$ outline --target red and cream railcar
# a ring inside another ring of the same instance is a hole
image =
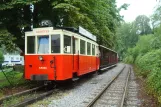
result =
[[[99,48],[98,44],[96,42],[96,37],[95,37],[80,27],[80,29],[85,33],[79,34],[81,33],[75,33],[71,31],[63,29],[53,29],[53,27],[45,27],[43,28],[36,28],[31,31],[25,33],[25,79],[32,80],[57,80],[55,81],[63,80],[72,79],[74,75],[79,76],[98,70],[100,65],[99,54],[98,48]],[[90,37],[86,37],[86,34],[90,34]]]

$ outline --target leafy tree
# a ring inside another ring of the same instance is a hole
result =
[[[128,48],[135,46],[135,45],[138,40],[138,36],[140,36],[136,33],[137,31],[137,30],[134,25],[134,23],[122,23],[122,24],[117,30],[116,36],[117,42],[115,46],[116,50],[118,50],[118,54],[119,53],[121,57],[124,57],[126,53]]]
[[[158,5],[156,8],[156,9],[151,17],[151,18],[153,29],[159,27],[161,23],[161,16],[160,18],[161,10],[161,5]]]
[[[114,41],[115,30],[121,19],[121,17],[117,8],[116,7],[115,0],[87,0],[89,1],[84,0],[80,1],[76,0],[72,0],[56,1],[52,1],[52,0],[44,3],[36,4],[35,5],[35,6],[37,13],[41,13],[39,12],[41,11],[42,16],[46,16],[45,18],[51,19],[55,26],[68,26],[77,27],[80,25],[87,29],[95,35],[97,35],[98,41],[99,43],[112,47],[114,44],[113,39]],[[45,11],[47,11],[43,9],[46,7],[49,7],[51,11],[43,12]],[[43,17],[38,17],[37,16],[38,20],[42,20]],[[52,4],[51,6],[45,6],[45,4],[49,5],[47,4]],[[48,15],[45,14],[48,13]]]
[[[135,22],[135,26],[137,29],[138,34],[142,35],[151,34],[152,32],[150,25],[149,21],[150,23],[150,20],[147,16],[143,15],[139,15],[135,20],[134,24]]]
[[[77,27],[80,25],[87,29],[95,35],[97,35],[98,41],[99,43],[112,47],[114,44],[116,28],[119,24],[119,21],[122,20],[120,15],[119,14],[119,10],[122,8],[126,8],[127,6],[125,5],[117,9],[116,5],[115,0],[61,0],[10,0],[1,0],[0,3],[0,45],[5,44],[8,50],[9,49],[14,49],[14,47],[18,46],[23,52],[24,50],[24,32],[29,30],[30,32],[32,23],[34,27],[39,27],[39,23],[43,20],[51,20],[52,23],[54,27],[59,26],[73,27]],[[34,6],[34,12],[32,13],[31,14],[30,5],[33,4]],[[33,21],[30,19],[33,18]],[[9,39],[4,39],[7,38]]]
[[[140,35],[147,35],[152,33],[152,30],[151,30],[149,22],[150,20],[147,16],[143,15],[139,15],[134,22],[130,23],[122,23],[122,24],[117,30],[116,37],[117,41],[115,47],[118,51],[118,52],[123,59],[125,55],[126,56],[127,52],[128,54],[129,52],[128,48],[132,48],[136,46],[134,53],[135,53],[133,57],[135,62],[135,60],[137,56],[136,52],[135,52],[136,50],[137,52],[139,48],[136,45],[136,44],[138,41]],[[160,37],[154,36],[153,36],[155,39],[152,38],[153,41],[150,41],[151,48],[152,47],[158,48],[160,46],[160,42],[158,41],[161,39],[157,39]],[[145,41],[139,40],[143,42],[147,41],[145,42],[147,43],[140,45],[139,46],[146,46],[144,45],[149,44],[149,40]],[[148,36],[147,39],[149,38]],[[140,39],[142,39],[141,37]],[[127,58],[126,59],[127,61]]]
[[[6,47],[6,48],[10,50],[15,49],[16,45],[17,46],[21,49],[24,50],[24,32],[23,27],[26,30],[30,30],[31,20],[31,13],[29,7],[31,3],[35,3],[39,1],[40,0],[1,0],[0,3],[0,45],[4,44]]]
[[[131,48],[128,48],[128,50],[126,54],[127,58],[128,56],[132,56],[134,59],[135,60],[131,63],[134,63],[138,56],[142,56],[148,53],[149,52],[160,48],[161,44],[160,42],[157,41],[159,41],[158,38],[151,34],[152,35],[146,35],[140,36],[138,42],[137,42],[135,47]]]

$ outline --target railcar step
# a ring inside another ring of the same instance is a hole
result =
[[[72,81],[76,81],[80,79],[77,77],[74,78],[72,78]]]
[[[101,69],[100,68],[101,71],[115,66],[117,65],[115,64]]]

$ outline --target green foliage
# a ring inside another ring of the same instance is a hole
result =
[[[12,68],[16,71],[21,72],[23,73],[24,71],[24,65],[16,65]]]
[[[140,35],[136,34],[137,31],[135,27],[134,28],[134,23],[122,23],[122,24],[117,30],[116,36],[117,42],[115,46],[116,50],[118,50],[119,56],[124,57],[126,56],[127,49],[131,47],[135,46],[135,45],[138,40],[138,36]]]
[[[152,32],[150,25],[150,20],[147,16],[143,15],[139,15],[135,20],[135,26],[137,30],[137,32],[141,35],[145,35],[153,33]]]
[[[0,72],[0,82],[1,80],[0,88],[9,87],[11,86],[12,83],[13,86],[16,86],[20,84],[24,84],[26,81],[22,78],[23,74],[23,73],[12,71],[6,71],[4,72],[9,79],[11,83],[11,84],[7,81],[6,78],[2,72]]]
[[[152,49],[151,45],[153,40],[154,40],[155,36],[154,38],[154,35],[143,35],[145,36],[140,36],[138,42],[137,41],[136,46],[137,47],[133,48],[136,50],[133,51],[137,50],[138,49],[138,53],[139,54],[143,55]],[[135,48],[138,48],[136,49]]]
[[[16,47],[15,46],[13,42],[15,40],[16,40],[15,36],[14,38],[12,34],[7,31],[7,29],[0,29],[0,46],[3,47],[1,46],[5,45],[5,49],[10,52],[14,51]]]
[[[161,77],[160,75],[161,75],[161,56],[161,43],[158,41],[161,41],[159,32],[161,31],[157,30],[156,30],[154,35],[148,35],[140,36],[138,42],[137,42],[135,47],[131,48],[129,48],[126,54],[125,61],[129,63],[135,63],[135,64],[138,69],[137,73],[140,77],[141,76],[146,79],[147,87],[149,93],[155,95],[153,96],[157,97],[159,102],[161,103],[161,96],[160,98],[161,92],[161,85],[160,81]]]
[[[0,64],[2,64],[4,60],[4,57],[1,51],[0,52]]]
[[[129,63],[133,63],[134,61],[134,60],[133,56],[129,56],[125,58],[124,61],[124,62]]]
[[[151,17],[152,24],[153,28],[158,28],[156,27],[160,26],[161,22],[161,16],[160,18],[161,10],[161,5],[158,5],[155,10],[152,16]]]
[[[149,23],[150,19],[147,17],[143,15],[138,16],[134,22],[132,23],[126,23],[121,26],[117,31],[117,35],[118,41],[117,39],[117,44],[116,48],[118,49],[120,54],[124,57],[124,62],[128,63],[135,64],[136,73],[137,75],[142,77],[146,80],[146,84],[148,92],[156,97],[161,104],[161,81],[160,83],[161,77],[161,30],[161,20],[160,16],[161,10],[161,5],[159,5],[153,15],[151,19],[152,19],[153,31],[151,29]],[[134,41],[131,40],[134,39]],[[130,27],[133,26],[135,27]]]
[[[145,35],[153,33],[152,32],[152,30],[151,30],[149,22],[150,20],[147,16],[143,15],[141,15],[137,17],[134,22],[130,23],[122,23],[122,25],[117,29],[116,36],[117,43],[116,43],[115,47],[121,57],[125,58],[125,55],[126,57],[128,52],[128,48],[132,48],[135,47],[135,46],[139,39],[141,35]],[[156,37],[156,41],[155,39],[152,45],[153,46],[157,48],[156,45],[159,45],[159,40],[158,42]],[[135,55],[133,56],[134,60],[134,62],[137,56],[136,52],[133,50],[133,51]],[[140,45],[136,48],[135,49],[136,51],[139,50],[138,48]],[[144,39],[147,37],[143,38]],[[145,39],[144,41],[146,41]],[[145,43],[141,43],[143,44]],[[141,45],[143,46],[145,45]]]
[[[159,49],[159,48],[161,45],[161,43],[160,42],[156,42],[160,40],[156,38],[159,38],[154,36],[155,35],[143,35],[145,36],[140,36],[138,41],[135,46],[136,47],[130,48],[128,48],[127,51],[125,59],[127,59],[126,57],[132,56],[134,59],[133,58],[133,63],[139,63],[135,61],[138,59],[138,55],[140,59],[140,56],[142,56],[146,54],[151,51],[156,50],[154,49]]]
[[[149,93],[153,94],[156,98],[157,97],[159,102],[161,103],[161,81],[160,83],[161,77],[161,70],[159,67],[158,69],[154,69],[153,72],[150,73],[147,79],[147,86],[149,90]]]
[[[154,71],[152,70],[156,68],[156,69],[160,68],[161,58],[161,53],[160,55],[161,50],[153,50],[155,51],[151,51],[141,57],[140,56],[140,60],[139,58],[136,63],[137,65],[141,70],[140,74],[145,77],[148,77],[146,76],[150,73],[149,72]]]
[[[51,23],[52,21],[54,27],[59,26],[72,27],[76,27],[81,26],[87,29],[95,35],[97,36],[98,40],[99,43],[113,48],[115,39],[116,27],[119,25],[122,18],[118,12],[122,9],[127,9],[128,5],[126,4],[123,5],[118,9],[116,5],[116,1],[114,0],[13,0],[9,1],[7,0],[3,0],[1,1],[0,2],[0,45],[2,44],[7,45],[8,49],[8,50],[13,49],[17,46],[23,51],[24,51],[24,32],[27,31],[31,30],[31,26],[33,22],[34,28],[39,27],[39,23],[43,20],[51,20]],[[32,15],[30,8],[30,4],[34,4],[34,12]],[[7,38],[4,42],[6,43],[2,42],[1,38]],[[31,18],[34,18],[32,23]],[[2,33],[5,31],[7,33]],[[12,44],[17,44],[15,45]]]
[[[155,40],[154,35],[147,35],[149,36],[144,36],[140,37],[140,38],[137,44],[136,43],[136,47],[129,49],[128,54],[128,55],[125,59],[125,60],[132,57],[134,58],[134,60],[133,62],[131,61],[130,63],[135,63],[135,64],[138,69],[137,68],[137,73],[140,77],[141,76],[146,79],[147,88],[149,93],[155,95],[153,96],[157,97],[159,102],[161,103],[161,96],[160,98],[161,92],[161,81],[160,83],[161,77],[161,53],[161,48],[159,49],[158,49],[155,47],[151,46],[151,42]],[[133,57],[136,56],[136,58]],[[148,43],[149,40],[149,45]]]

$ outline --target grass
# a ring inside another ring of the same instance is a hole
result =
[[[11,69],[5,69],[4,71],[4,75],[3,72],[0,72],[0,98],[7,96],[5,95],[10,95],[5,93],[11,92],[13,94],[17,92],[18,91],[19,93],[20,89],[22,91],[28,89],[29,89],[36,86],[40,84],[40,83],[32,81],[28,81],[23,78],[23,72],[14,71]],[[27,96],[15,97],[9,100],[5,101],[4,101],[2,105],[0,105],[0,107],[2,106],[4,107],[8,107],[8,106],[13,104],[13,105],[24,99],[30,97],[26,95]],[[9,79],[10,83],[7,81],[6,76]]]
[[[3,102],[0,106],[5,107],[10,107],[8,106],[14,105],[21,102],[21,101],[25,101],[24,100],[31,97],[31,96],[35,96],[33,95],[24,95],[26,96],[17,97],[13,97],[10,99],[6,101],[7,100],[3,101]]]
[[[7,88],[12,88],[22,84],[26,83],[25,79],[23,79],[23,73],[21,72],[12,71],[11,69],[5,69],[3,70],[4,72],[1,71],[0,74],[0,98],[3,97],[4,97],[4,90]],[[9,83],[7,79],[7,77],[9,79]]]
[[[14,71],[4,71],[4,75],[3,72],[0,72],[0,89],[6,87],[13,86],[24,83],[25,81],[23,78],[23,73]],[[7,77],[8,79],[10,81],[7,81]]]

